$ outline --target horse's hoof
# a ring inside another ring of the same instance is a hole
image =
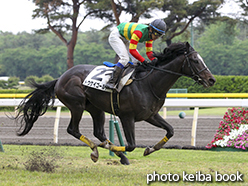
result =
[[[94,163],[98,161],[98,155],[96,155],[93,151],[91,154],[91,158]]]
[[[147,147],[144,152],[143,156],[146,156],[150,154],[150,149],[151,148]]]
[[[147,147],[145,150],[143,155],[146,156],[154,152],[156,150],[153,148]]]
[[[125,156],[121,157],[121,161],[120,159],[121,164],[126,165],[130,165],[128,158],[127,158]]]
[[[98,152],[97,148],[94,148],[93,152],[91,154],[91,158],[93,162],[97,162],[98,160],[99,155]]]

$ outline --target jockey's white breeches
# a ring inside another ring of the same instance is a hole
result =
[[[118,28],[114,28],[114,29],[110,34],[110,35],[108,39],[109,43],[113,49],[119,57],[120,58],[119,63],[120,63],[124,66],[128,63],[130,58],[133,63],[136,64],[138,63],[138,60],[132,56],[129,52],[129,41],[124,38],[124,37],[120,35]]]

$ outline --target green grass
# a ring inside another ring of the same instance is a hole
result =
[[[204,117],[211,116],[224,116],[224,115],[228,108],[219,107],[215,107],[213,108],[200,108],[199,111],[198,116],[206,116]],[[182,111],[186,113],[186,116],[193,116],[194,112],[194,109],[190,110],[179,110],[167,111],[167,116],[178,116],[178,114]],[[11,112],[14,112],[14,106],[13,108],[7,107],[1,107],[0,109],[0,113],[1,111],[3,113],[7,111]],[[63,106],[61,113],[62,116],[70,116],[70,113],[68,109],[64,107]],[[55,116],[56,112],[56,109],[49,109],[46,113],[45,115],[50,116]],[[84,115],[87,116],[91,115],[86,111],[84,111]],[[162,111],[158,112],[163,116],[163,112]],[[106,117],[107,116],[110,114],[106,113]]]
[[[212,108],[200,108],[199,111],[198,116],[206,116],[204,117],[211,116],[218,116],[223,117],[228,108],[216,107]],[[179,110],[167,111],[167,116],[178,116],[178,114],[182,111],[186,113],[186,116],[193,116],[194,113],[194,109],[190,110]],[[70,116],[69,110],[66,109],[61,112],[61,115],[66,115]],[[50,110],[45,114],[47,115],[51,115],[55,116],[55,114],[56,110]],[[86,111],[84,111],[84,115],[87,116],[89,116],[89,113]],[[162,111],[158,112],[163,116],[163,112]],[[106,116],[109,116],[108,112],[107,114],[106,112]]]
[[[212,108],[200,108],[199,111],[198,116],[224,116],[224,115],[228,108],[220,107],[216,107]],[[176,116],[182,111],[186,113],[186,116],[193,116],[194,112],[194,109],[190,110],[181,110],[167,111],[167,116]]]
[[[169,184],[190,185],[248,185],[248,179],[246,178],[248,173],[248,157],[246,152],[218,152],[195,150],[186,150],[162,149],[146,157],[143,156],[144,148],[137,148],[132,152],[127,155],[131,164],[128,166],[124,166],[119,163],[119,159],[108,155],[108,150],[98,148],[100,156],[97,163],[93,163],[89,157],[91,152],[90,148],[86,147],[64,146],[30,146],[4,145],[4,153],[0,152],[0,186],[21,186],[26,185],[39,186],[43,185],[56,186],[63,185],[67,186],[80,185],[88,185],[86,186],[96,185],[103,186],[108,185],[119,186],[146,185],[147,174],[152,174],[155,170],[157,174],[177,174],[181,177],[179,182],[171,182]],[[56,168],[52,173],[32,171],[28,171],[25,166],[30,158],[32,158],[32,152],[38,153],[49,160],[56,160],[55,164]],[[212,175],[212,182],[190,182],[182,181],[182,176],[184,170],[188,174],[196,174],[199,170],[202,173]],[[215,171],[221,174],[235,174],[238,170],[243,176],[244,182],[215,182]],[[149,185],[163,185],[170,182],[155,182]],[[50,155],[45,152],[52,152]]]

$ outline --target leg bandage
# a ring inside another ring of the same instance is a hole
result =
[[[161,149],[164,144],[168,141],[168,139],[165,135],[165,137],[153,147],[156,151],[157,150]]]
[[[86,137],[82,135],[80,138],[80,140],[86,144],[91,148],[94,148],[96,145]]]

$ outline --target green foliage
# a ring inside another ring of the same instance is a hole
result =
[[[19,85],[19,78],[17,77],[8,77],[10,78],[6,81],[4,80],[0,80],[0,88],[5,89],[11,89],[16,88],[17,85]]]
[[[213,74],[224,75],[248,75],[248,65],[247,67],[248,59],[247,47],[248,45],[248,40],[243,41],[236,38],[240,32],[232,21],[229,25],[225,22],[220,22],[217,24],[213,24],[208,27],[201,37],[197,40],[195,49],[199,52],[205,61],[207,65]]]
[[[48,74],[54,78],[57,78],[63,74],[67,69],[66,56],[67,50],[65,46],[60,42],[58,38],[54,37],[50,34],[43,35],[35,34],[22,33],[15,35],[8,33],[0,33],[0,76],[16,76],[23,80],[27,77],[32,75],[39,77],[43,76],[44,74]],[[78,43],[75,49],[75,53],[74,58],[75,64],[102,64],[103,61],[114,61],[115,53],[110,46],[107,41],[102,41],[104,34],[100,32],[92,31],[93,32],[79,33]]]
[[[20,47],[12,49],[13,48],[5,49],[5,52],[1,54],[0,64],[5,65],[5,72],[0,75],[16,76],[20,77],[23,81],[27,76],[34,75],[41,76],[45,74],[49,74],[54,77],[60,76],[66,69],[66,48],[62,46],[55,47],[57,46],[53,45],[47,48],[42,47],[38,50],[32,48],[28,48],[20,46]]]
[[[188,90],[188,93],[247,93],[248,91],[248,76],[225,76],[215,75],[216,81],[215,85],[212,87],[208,88],[204,88],[200,85],[196,84],[192,79],[187,77],[183,77],[179,78],[177,82],[173,85],[172,89],[180,89],[184,88]],[[30,86],[29,81],[32,80],[36,81],[38,83],[42,83],[47,82],[53,80],[52,76],[46,75],[45,75],[40,78],[36,76],[30,76],[25,79],[25,85]],[[28,90],[23,90],[10,89],[6,90],[0,90],[0,94],[3,93],[30,93],[32,89]],[[0,81],[0,87],[2,82],[3,81]],[[3,83],[7,83],[6,81]]]
[[[188,93],[247,93],[248,91],[248,76],[223,76],[215,75],[216,81],[215,85],[213,87],[207,88],[203,88],[202,85],[195,84],[195,82],[191,79],[186,77],[182,77],[174,84],[172,88],[186,88],[188,89]]]
[[[3,80],[0,80],[0,87],[4,89],[5,89],[9,86],[7,86],[7,81]]]
[[[21,94],[29,93],[33,90],[31,89],[27,90],[29,89],[24,90],[16,89],[0,89],[0,94],[14,94],[21,93],[19,94],[23,93]]]
[[[103,19],[114,24],[118,23],[120,15],[124,14],[131,18],[126,21],[136,22],[141,18],[150,18],[152,17],[151,13],[153,9],[157,10],[157,8],[161,8],[165,1],[161,0],[144,0],[140,1],[134,0],[125,0],[119,1],[116,3],[115,1],[103,0],[88,0],[86,4],[85,3],[85,7],[88,13],[92,12],[91,17]],[[111,6],[113,2],[114,6]],[[112,8],[115,7],[114,9]]]
[[[17,77],[9,77],[8,82],[7,80],[8,88],[12,88],[18,85],[19,85],[19,78]]]
[[[172,39],[177,36],[180,35],[186,31],[185,35],[189,35],[186,29],[188,27],[188,23],[194,19],[199,18],[202,22],[207,23],[216,18],[220,14],[216,12],[218,8],[223,2],[223,0],[213,1],[199,0],[194,2],[193,4],[188,1],[184,0],[163,0],[144,0],[140,1],[132,0],[128,0],[118,1],[118,4],[114,1],[102,0],[88,0],[85,6],[87,12],[93,14],[89,15],[94,18],[99,18],[105,20],[110,24],[104,28],[115,25],[120,23],[120,15],[124,14],[129,16],[131,18],[125,21],[138,22],[142,18],[153,18],[151,11],[157,11],[164,12],[164,15],[160,15],[161,18],[164,19],[167,25],[167,32],[164,38],[168,45],[170,44]]]
[[[164,4],[162,10],[164,12],[168,12],[168,13],[164,19],[167,25],[168,30],[165,35],[164,39],[167,43],[169,45],[171,44],[171,40],[177,36],[183,34],[183,37],[185,37],[189,38],[189,32],[187,29],[190,24],[193,20],[197,18],[197,22],[207,24],[207,25],[217,19],[217,18],[219,14],[217,11],[218,7],[220,7],[223,2],[222,0],[218,0],[214,1],[210,0],[209,1],[203,0],[194,1],[194,3],[190,3],[189,1],[183,0],[166,0],[168,1],[164,1]]]
[[[59,39],[51,33],[43,35],[35,34],[30,34],[25,32],[14,35],[14,34],[6,32],[0,32],[0,76],[15,76],[19,78],[23,81],[27,76],[34,76],[41,77],[46,74],[51,76],[53,78],[57,78],[63,74],[67,69],[66,57],[67,55],[67,49]],[[248,39],[246,39],[246,33],[241,29],[245,26],[240,23],[236,26],[235,22],[229,20],[217,24],[213,24],[206,28],[204,32],[195,41],[195,50],[199,52],[212,73],[218,75],[248,75],[248,52],[247,54]],[[79,33],[77,43],[74,54],[74,64],[89,64],[100,65],[104,61],[114,62],[115,53],[109,44],[105,37],[105,32],[93,30],[83,33]],[[161,52],[166,47],[166,43],[161,39],[159,39],[154,42],[154,52]],[[173,42],[183,41],[187,40],[187,32],[173,39]],[[138,49],[142,56],[146,57],[144,43],[138,43]],[[0,82],[2,88],[4,86],[4,82]]]
[[[34,82],[38,82],[36,81],[40,78],[36,76],[31,75],[33,76],[28,76],[25,80],[25,85],[28,86],[32,86],[32,84],[30,83]]]
[[[39,77],[39,82],[42,83],[48,82],[53,80],[54,78],[52,76],[48,75],[43,75],[40,79]]]
[[[231,45],[235,42],[235,38],[238,34],[238,29],[237,31],[235,22],[217,22],[216,24],[212,24],[208,27],[206,27],[206,30],[202,37],[203,38],[200,38],[198,42],[202,43],[206,42],[209,43],[214,44]]]
[[[45,75],[40,78],[36,76],[28,76],[25,80],[25,85],[28,86],[32,87],[32,82],[35,82],[39,84],[51,81],[54,79],[52,76],[48,75]]]
[[[100,65],[104,62],[102,61],[107,61],[114,62],[115,53],[114,50],[105,48],[102,44],[96,42],[93,42],[89,43],[81,45],[78,44],[75,50],[74,65],[81,64],[85,64]]]

